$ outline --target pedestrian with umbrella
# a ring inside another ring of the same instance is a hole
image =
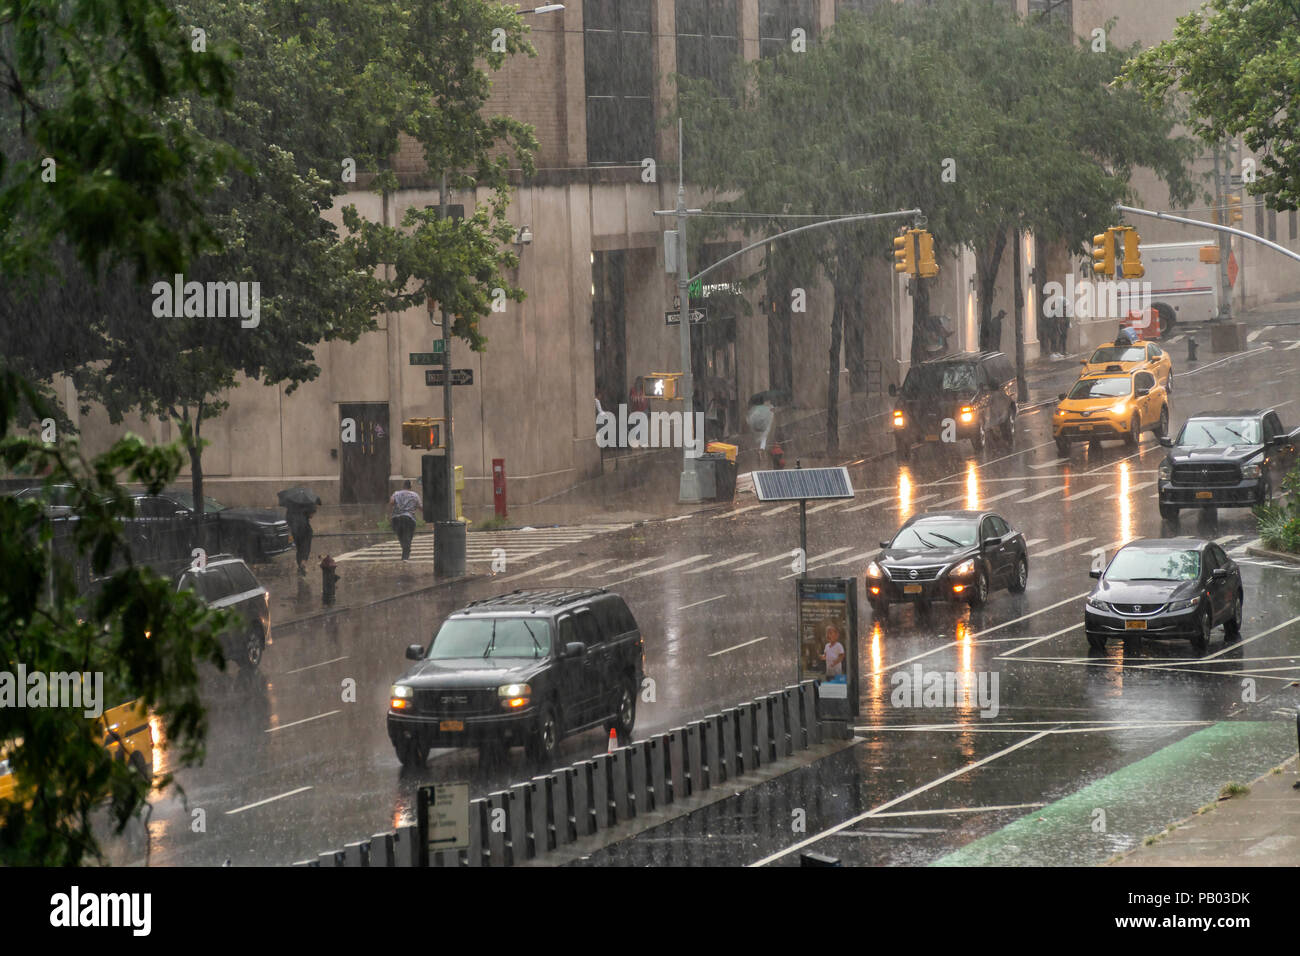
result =
[[[296,556],[299,575],[305,577],[307,573],[306,562],[310,556],[313,533],[310,520],[322,500],[309,489],[300,486],[278,492],[279,503],[285,508],[287,521],[296,546]]]

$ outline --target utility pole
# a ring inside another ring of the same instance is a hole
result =
[[[1227,321],[1231,319],[1231,289],[1228,274],[1228,263],[1231,252],[1230,234],[1219,232],[1217,239],[1219,250],[1219,312],[1217,319]],[[1229,214],[1224,199],[1224,180],[1230,176],[1231,162],[1220,163],[1221,143],[1215,143],[1214,150],[1215,206],[1217,223],[1221,225],[1228,225]]]
[[[678,131],[679,161],[679,178],[676,209],[679,257],[678,268],[679,334],[682,375],[680,382],[683,405],[683,436],[689,428],[693,439],[700,438],[694,434],[693,375],[692,371],[688,260],[687,251],[687,223],[688,211],[685,200],[683,157],[683,124],[679,118]],[[688,447],[683,448],[683,466],[679,487],[679,502],[686,503],[704,500],[695,461]]]
[[[444,356],[443,403],[445,422],[445,444],[446,482],[447,500],[445,505],[448,522],[456,519],[455,498],[455,479],[453,445],[451,364],[450,355],[450,333],[447,313],[443,304],[439,303],[441,311],[443,348]],[[447,177],[445,169],[441,175],[439,206],[439,218],[445,223],[448,214],[447,203],[448,196]]]

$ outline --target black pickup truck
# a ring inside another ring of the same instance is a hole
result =
[[[388,734],[403,766],[423,766],[431,748],[478,745],[484,758],[496,747],[524,744],[530,759],[542,764],[552,758],[561,737],[600,725],[616,731],[621,742],[630,740],[643,673],[644,644],[638,627],[623,598],[600,589],[553,589],[516,592],[474,602],[448,616],[427,649],[419,644],[408,646],[406,657],[419,662],[392,684],[387,717]]]
[[[1275,409],[1255,409],[1238,411],[1203,412],[1188,419],[1176,438],[1160,438],[1160,443],[1171,450],[1158,469],[1159,510],[1162,518],[1176,520],[1181,509],[1247,508],[1270,503],[1284,476],[1297,461],[1297,447],[1300,443],[1300,427],[1286,432]]]

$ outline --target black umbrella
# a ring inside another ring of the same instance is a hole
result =
[[[321,504],[321,500],[317,494],[308,488],[300,486],[283,490],[278,492],[278,501],[281,506],[295,505],[315,508]]]
[[[792,402],[792,395],[789,390],[779,389],[772,389],[757,393],[750,398],[749,405],[754,406],[763,404],[769,402],[774,405],[783,405]]]

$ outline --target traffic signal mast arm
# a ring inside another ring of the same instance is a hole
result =
[[[1300,261],[1300,254],[1249,232],[1231,227],[1173,215],[1166,213],[1121,205],[1116,205],[1114,209],[1129,214],[1138,215],[1195,226],[1242,237],[1243,238],[1261,244],[1293,260]]]

